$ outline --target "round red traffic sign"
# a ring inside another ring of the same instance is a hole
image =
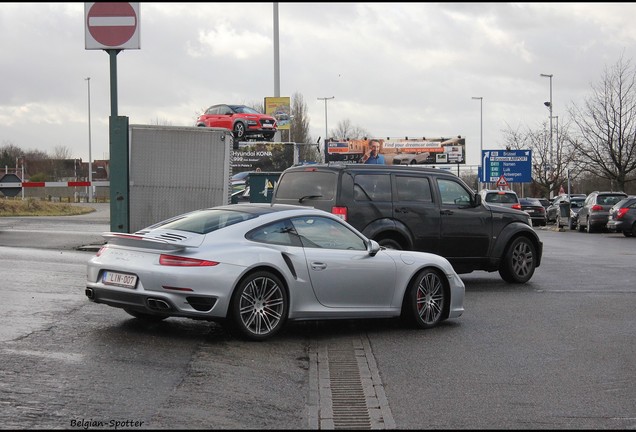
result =
[[[98,43],[107,46],[114,47],[123,45],[131,39],[137,29],[138,19],[135,11],[129,3],[125,2],[95,2],[87,14],[87,27],[90,34]]]

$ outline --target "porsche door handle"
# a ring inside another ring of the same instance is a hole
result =
[[[313,270],[317,270],[317,271],[326,269],[327,267],[328,266],[324,263],[318,262],[312,262],[310,265]]]

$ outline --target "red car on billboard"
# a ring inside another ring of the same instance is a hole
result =
[[[265,140],[269,141],[273,139],[277,130],[277,122],[275,118],[269,115],[263,114],[252,108],[244,105],[238,105],[218,104],[210,107],[197,119],[196,126],[201,127],[212,127],[223,128],[233,132],[235,139],[242,140],[261,137]]]

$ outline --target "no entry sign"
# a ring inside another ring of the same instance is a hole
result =
[[[85,3],[85,22],[86,26],[85,37],[86,49],[140,49],[139,36],[139,3],[117,2],[96,2],[94,3]]]

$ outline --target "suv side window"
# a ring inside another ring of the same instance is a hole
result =
[[[354,200],[359,201],[391,201],[391,189],[390,176],[385,174],[359,174],[354,177]]]
[[[451,204],[452,205],[469,205],[471,202],[471,193],[460,184],[454,181],[445,179],[437,179],[442,204],[445,205]]]
[[[429,179],[425,177],[418,177],[396,176],[396,182],[398,198],[399,201],[407,201],[432,202],[431,192]]]

